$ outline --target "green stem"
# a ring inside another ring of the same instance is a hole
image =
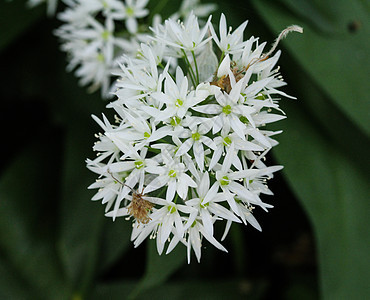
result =
[[[219,66],[220,66],[221,63],[225,56],[225,52],[222,52],[221,57],[219,61],[218,67]]]
[[[195,75],[194,71],[191,66],[190,61],[189,61],[185,51],[184,49],[181,49],[181,53],[182,52],[184,56],[185,62],[187,64],[191,80],[195,89],[196,85],[197,87],[196,82]]]
[[[194,62],[194,64],[196,72],[196,77],[197,83],[198,85],[200,80],[199,76],[199,72],[196,59],[194,51],[191,51]]]
[[[146,146],[144,147],[148,148],[149,151],[155,153],[161,153],[161,150],[160,149],[156,149],[149,146]]]

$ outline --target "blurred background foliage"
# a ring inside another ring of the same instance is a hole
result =
[[[213,20],[217,23],[221,12],[225,12],[229,24],[235,27],[249,18],[246,35],[258,36],[271,43],[281,30],[292,23],[304,26],[304,35],[292,34],[278,46],[284,51],[280,60],[281,72],[289,84],[284,90],[299,100],[281,100],[281,106],[289,117],[272,128],[285,130],[278,138],[280,144],[269,159],[286,167],[270,184],[276,196],[264,199],[276,206],[268,214],[256,212],[264,231],[260,233],[249,227],[234,226],[225,244],[230,253],[223,253],[204,243],[202,262],[186,264],[184,247],[179,247],[169,255],[157,256],[152,240],[134,250],[129,240],[131,223],[121,219],[113,222],[104,217],[104,207],[98,202],[89,202],[94,192],[86,189],[96,178],[86,169],[84,159],[94,155],[91,148],[95,140],[94,134],[100,130],[91,118],[91,114],[110,113],[98,93],[88,95],[84,88],[79,87],[73,75],[65,72],[66,60],[52,31],[61,24],[54,18],[47,18],[43,6],[28,11],[23,0],[0,2],[0,59],[2,151],[0,174],[0,299],[174,299],[365,299],[370,296],[369,173],[369,117],[370,29],[369,25],[370,3],[364,0],[299,0],[216,1],[220,10],[214,13]],[[165,17],[176,11],[177,1],[161,1]],[[159,2],[151,1],[150,8]]]

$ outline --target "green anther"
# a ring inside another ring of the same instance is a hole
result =
[[[201,209],[202,208],[205,208],[209,206],[209,202],[208,202],[204,204],[200,204]]]
[[[150,133],[149,132],[145,132],[144,134],[144,138],[147,139],[150,137]]]
[[[226,146],[230,146],[232,142],[233,141],[229,138],[231,137],[225,137],[223,140],[223,144]]]
[[[232,109],[230,105],[227,105],[222,108],[222,112],[227,115],[230,114]]]
[[[249,180],[249,184],[252,184],[253,182],[253,180]]]
[[[126,10],[127,15],[130,17],[134,15],[134,9],[131,7],[127,7]]]
[[[181,99],[177,99],[175,105],[177,107],[181,107],[183,105],[183,101]]]
[[[168,211],[172,214],[176,212],[177,211],[176,207],[172,206],[168,206]]]
[[[242,123],[247,124],[249,123],[249,120],[246,118],[248,117],[242,116],[240,117],[239,118],[239,119]]]
[[[180,124],[181,120],[178,116],[176,116],[172,118],[170,124],[175,127],[176,126]]]
[[[105,59],[103,54],[101,53],[99,53],[97,57],[97,60],[101,62],[104,62]]]
[[[197,221],[194,221],[191,226],[192,228],[196,225]]]
[[[200,139],[201,135],[197,132],[192,134],[192,139],[196,141],[198,141]]]
[[[110,32],[106,30],[104,32],[103,30],[102,37],[105,41],[107,41],[110,35]]]
[[[135,161],[135,163],[134,163],[136,168],[139,169],[140,169],[144,166],[144,162],[142,161]]]
[[[173,178],[176,177],[176,172],[174,170],[170,170],[168,174],[168,176]]]
[[[224,186],[224,185],[228,185],[229,183],[229,178],[226,176],[222,177],[222,179],[220,180],[220,184]]]

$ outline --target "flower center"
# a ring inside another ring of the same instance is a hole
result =
[[[177,107],[181,107],[183,104],[183,100],[179,99],[177,99],[175,105]]]
[[[103,30],[101,37],[102,35],[103,40],[107,41],[110,35],[110,32],[106,30],[104,32]]]
[[[135,163],[134,163],[136,168],[139,169],[141,169],[144,165],[144,161],[135,161]]]
[[[134,15],[134,9],[132,7],[128,7],[126,8],[126,12],[128,16],[129,17],[130,17]]]
[[[196,141],[198,141],[200,139],[201,135],[197,132],[192,134],[192,139]]]
[[[220,181],[220,184],[223,186],[228,185],[230,181],[228,177],[227,176],[223,176]]]
[[[232,139],[231,141],[230,136],[229,138],[228,136],[223,139],[223,144],[226,146],[230,146],[232,142]]]
[[[200,207],[202,208],[205,208],[209,206],[209,202],[208,202],[204,204],[200,203]]]
[[[176,173],[175,170],[170,170],[168,174],[168,176],[172,178],[176,177]]]
[[[222,112],[227,115],[230,114],[232,109],[230,105],[227,105],[222,108]]]
[[[168,206],[168,210],[170,214],[172,214],[176,212],[177,210],[175,206]]]
[[[174,116],[171,120],[170,124],[174,127],[180,124],[181,120],[178,116]]]

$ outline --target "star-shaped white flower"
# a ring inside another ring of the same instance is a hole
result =
[[[147,168],[147,172],[158,175],[155,179],[150,182],[144,190],[144,193],[149,193],[167,185],[166,199],[168,202],[172,202],[174,198],[176,192],[182,199],[186,199],[189,186],[192,187],[196,187],[197,185],[195,182],[186,172],[187,171],[185,165],[179,161],[179,159],[171,157],[170,153],[166,149],[162,149],[162,157],[164,162],[164,166],[152,166]]]

